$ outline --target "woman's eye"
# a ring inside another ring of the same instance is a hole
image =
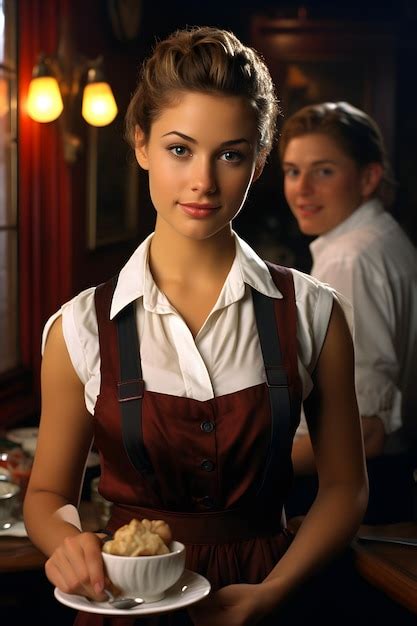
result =
[[[236,163],[242,161],[244,157],[240,152],[232,151],[227,151],[223,153],[222,153],[220,157],[222,161],[223,160],[227,162],[234,163]]]
[[[170,146],[168,149],[173,155],[179,157],[183,157],[188,156],[189,152],[188,148],[184,146],[180,145],[176,145],[174,146]]]

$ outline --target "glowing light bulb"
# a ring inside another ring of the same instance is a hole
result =
[[[109,125],[115,118],[118,111],[116,103],[110,85],[106,82],[91,82],[86,85],[83,92],[82,113],[83,118],[91,125],[99,127]]]
[[[38,122],[49,122],[57,119],[62,112],[63,108],[63,103],[57,80],[51,76],[40,76],[31,80],[28,93],[27,108],[28,115],[34,120]]]

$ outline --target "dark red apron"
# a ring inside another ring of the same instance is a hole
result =
[[[299,421],[301,389],[297,360],[296,309],[292,274],[288,269],[269,265],[273,280],[283,295],[283,299],[271,299],[253,291],[254,307],[268,382],[203,402],[187,398],[147,391],[142,376],[133,305],[129,305],[112,322],[109,315],[115,282],[110,281],[97,288],[95,298],[99,333],[101,364],[101,386],[95,409],[95,444],[100,454],[101,464],[100,493],[115,506],[107,529],[113,531],[134,517],[166,520],[172,528],[174,538],[186,544],[186,567],[207,576],[214,590],[231,583],[260,583],[285,552],[292,538],[285,527],[283,508],[292,480],[291,452],[292,440]],[[76,626],[132,626],[136,621],[129,617],[108,617],[80,612],[76,621]],[[191,624],[185,610],[137,621],[142,626]]]

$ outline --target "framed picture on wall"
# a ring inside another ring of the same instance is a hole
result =
[[[90,126],[88,130],[87,173],[87,248],[93,250],[99,247],[123,241],[136,239],[138,233],[139,177],[138,165],[131,149],[123,139],[122,131],[115,124],[100,128]]]
[[[17,173],[17,113],[15,48],[16,34],[13,10],[7,14],[6,45],[0,40],[0,304],[0,376],[8,371],[16,368],[19,364],[18,319],[18,240],[17,195],[18,186]],[[2,9],[0,5],[0,23],[3,16]]]

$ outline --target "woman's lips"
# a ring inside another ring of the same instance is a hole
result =
[[[213,205],[206,203],[179,203],[179,205],[185,213],[193,217],[198,218],[204,218],[212,215],[214,211],[218,210],[221,207],[218,205]]]

